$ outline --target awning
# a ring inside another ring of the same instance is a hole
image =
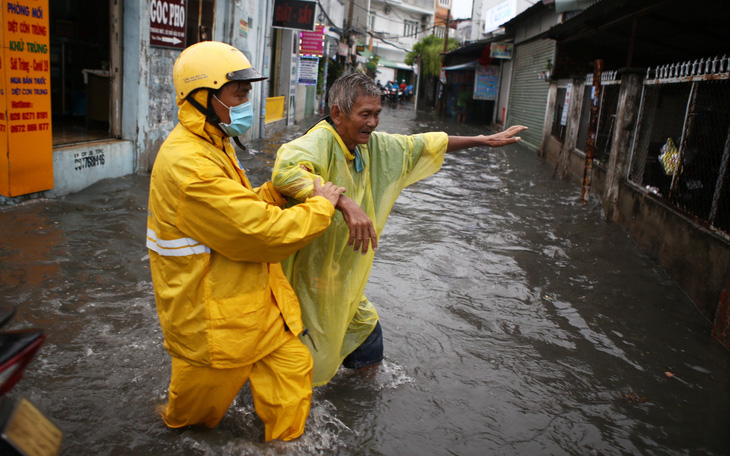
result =
[[[394,62],[392,61],[384,58],[380,58],[378,62],[378,66],[412,71],[414,70],[414,68],[405,64],[406,63]]]
[[[470,62],[446,67],[442,67],[442,69],[447,71],[452,70],[474,70],[480,65],[478,61],[474,61]]]
[[[592,5],[597,0],[555,0],[555,10],[557,13],[561,13],[569,11],[583,10]]]
[[[363,50],[358,52],[359,55],[369,60],[370,59],[374,57],[374,54],[370,51],[367,49],[363,49]]]
[[[718,8],[718,0],[695,0],[690,4],[681,0],[603,0],[593,4],[578,14],[548,30],[546,37],[556,40],[558,44],[558,55],[567,57],[573,62],[586,62],[585,69],[591,72],[587,63],[602,58],[604,71],[628,66],[642,68],[674,62],[680,62],[723,55],[727,54],[730,41],[730,8]],[[559,78],[568,77],[575,68],[557,65],[553,77]]]

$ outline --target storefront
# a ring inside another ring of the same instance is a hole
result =
[[[3,153],[0,162],[0,203],[7,204],[41,196],[51,197],[79,191],[99,180],[150,170],[159,147],[177,122],[177,110],[172,81],[172,68],[179,53],[187,46],[203,40],[225,41],[240,49],[260,72],[269,75],[271,56],[270,38],[272,29],[273,2],[239,2],[232,0],[63,0],[15,0],[2,2],[3,40],[1,102],[8,107],[0,120]],[[250,95],[256,112],[264,115],[268,86],[260,83]],[[265,133],[263,120],[247,134],[253,139]]]
[[[555,45],[552,40],[542,39],[535,40],[515,45],[515,54],[509,102],[506,119],[506,125],[524,125],[529,128],[522,133],[522,143],[533,149],[539,148],[542,141],[542,132],[545,121],[548,93],[550,85],[548,80],[542,76],[555,57]]]

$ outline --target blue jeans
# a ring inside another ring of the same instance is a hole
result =
[[[370,366],[378,363],[382,361],[384,351],[381,325],[378,320],[374,329],[363,343],[343,360],[343,366],[347,368],[354,369]]]

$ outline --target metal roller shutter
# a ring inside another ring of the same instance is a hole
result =
[[[548,81],[542,80],[537,77],[545,68],[547,60],[554,61],[555,42],[551,40],[537,40],[516,46],[510,95],[507,113],[507,126],[518,125],[526,125],[529,129],[520,135],[524,144],[533,149],[537,149],[541,146],[549,85]]]

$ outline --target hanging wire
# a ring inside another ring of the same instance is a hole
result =
[[[427,31],[433,32],[438,26],[434,25],[422,31],[418,31],[412,34],[406,35],[394,35],[388,34],[387,39],[407,38],[417,36],[421,34],[428,36]],[[353,28],[357,33],[369,35],[390,45],[400,49],[405,49],[386,41],[381,36],[386,32],[379,32],[363,31],[359,29]],[[345,30],[336,26],[333,20],[330,18],[320,0],[317,0],[317,3],[320,7],[320,11],[331,25],[330,27],[341,34],[344,33]],[[369,13],[373,16],[393,22],[404,24],[404,22],[395,20],[370,12]],[[353,4],[357,7],[367,11],[367,9],[359,5]]]

